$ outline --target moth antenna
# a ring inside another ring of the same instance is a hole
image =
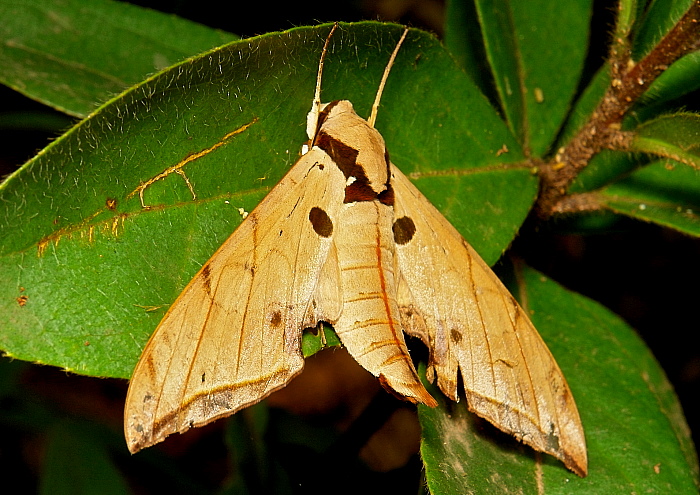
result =
[[[317,129],[320,112],[321,102],[320,97],[322,76],[324,63],[330,41],[338,25],[337,21],[333,26],[326,39],[322,51],[319,63],[317,76],[315,93],[311,109],[307,116],[307,134],[310,140],[314,139]]]
[[[406,28],[398,42],[392,54],[384,71],[376,96],[372,108],[371,114],[368,120],[370,127],[374,128],[376,120],[381,97],[383,90],[396,57],[399,50],[407,35],[409,28]]]

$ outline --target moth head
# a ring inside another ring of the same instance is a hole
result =
[[[319,119],[319,128],[325,120],[329,118],[333,118],[344,113],[350,113],[354,114],[354,108],[351,102],[347,100],[336,100],[332,102],[323,105]]]
[[[307,134],[312,144],[315,139],[317,134],[324,123],[330,117],[334,117],[343,113],[350,112],[354,114],[353,104],[346,100],[336,100],[329,103],[321,103],[317,106],[313,105],[311,110],[307,115]],[[302,150],[302,155],[307,153],[309,146]]]

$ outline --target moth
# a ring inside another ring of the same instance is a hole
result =
[[[336,25],[331,29],[321,54],[314,99],[307,120],[308,143],[298,161],[202,267],[172,305],[143,350],[130,382],[125,409],[125,438],[132,453],[163,440],[170,434],[206,424],[258,402],[287,383],[304,368],[300,344],[303,329],[330,322],[347,351],[391,393],[409,401],[434,407],[438,404],[422,385],[405,344],[404,333],[420,338],[431,352],[426,375],[448,397],[457,402],[459,374],[469,409],[537,450],[552,454],[581,476],[587,473],[587,457],[583,428],[570,390],[559,367],[527,316],[502,283],[459,233],[390,160],[383,138],[374,127],[381,93],[396,55],[409,30],[405,30],[386,67],[368,121],[357,116],[350,101],[341,100],[322,105],[320,96],[323,65]]]

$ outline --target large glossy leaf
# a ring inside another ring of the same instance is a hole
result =
[[[494,102],[498,101],[493,79],[486,55],[482,33],[474,2],[461,0],[447,0],[446,5],[444,33],[443,39],[446,48],[454,57],[457,62],[470,77],[484,94]]]
[[[192,276],[241,221],[240,208],[249,212],[294,162],[305,139],[306,114],[310,107],[321,48],[329,30],[329,26],[302,28],[241,41],[187,61],[153,77],[98,110],[43,151],[0,186],[0,348],[18,358],[50,364],[87,374],[128,378],[143,346],[168,307]],[[377,126],[385,137],[393,160],[439,206],[488,262],[494,262],[511,241],[536,195],[536,178],[527,171],[507,164],[523,159],[517,143],[494,111],[433,37],[412,29],[400,53],[384,93]],[[332,41],[324,72],[322,100],[350,99],[360,115],[368,115],[381,74],[403,28],[376,23],[341,26]]]
[[[521,279],[520,295],[536,326],[560,365],[570,385],[580,412],[586,435],[589,457],[589,475],[581,479],[565,469],[562,464],[549,456],[537,454],[468,412],[465,404],[443,403],[437,410],[420,406],[419,411],[424,437],[422,451],[429,487],[433,495],[463,493],[495,494],[506,493],[536,494],[647,493],[665,493],[688,494],[697,493],[698,480],[697,459],[680,406],[662,370],[642,341],[621,319],[597,303],[563,288],[532,269],[524,268]]]
[[[548,151],[565,119],[578,84],[588,44],[589,24],[592,3],[588,0],[578,0],[566,2],[534,1],[523,2],[506,0],[475,2],[477,8],[487,54],[506,119],[521,143],[536,157],[540,157]]]
[[[184,19],[112,0],[0,0],[0,83],[5,84],[45,104],[72,115],[84,117],[104,101],[155,72],[185,58],[236,39],[234,35],[202,26]]]

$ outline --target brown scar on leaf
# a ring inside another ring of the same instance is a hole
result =
[[[185,165],[208,154],[227,143],[232,137],[245,131],[259,120],[256,116],[252,121],[226,134],[221,140],[210,147],[195,153],[190,154],[184,159],[178,163],[165,169],[164,171],[154,177],[143,182],[133,191],[126,196],[130,198],[138,194],[142,208],[150,208],[145,204],[143,195],[146,188],[158,181],[165,178],[175,172],[183,178],[191,193],[194,201],[196,198],[196,194],[190,181],[183,169]]]
[[[219,142],[208,148],[199,152],[191,154],[182,161],[143,183],[128,195],[127,198],[133,197],[138,192],[142,208],[148,208],[144,202],[143,194],[146,188],[155,182],[166,177],[172,173],[177,173],[183,177],[195,200],[196,196],[192,185],[182,169],[186,164],[203,156],[226,144],[228,140],[234,136],[243,132],[259,120],[256,116],[252,121],[226,134]],[[89,243],[93,242],[97,225],[90,224],[97,216],[107,211],[115,212],[118,204],[117,198],[106,197],[104,207],[98,210],[77,224],[64,227],[41,239],[37,244],[39,258],[43,255],[52,241],[56,247],[63,236],[69,236],[76,232],[80,232],[81,236],[87,236]],[[122,225],[127,215],[126,213],[116,215],[108,221],[101,224],[103,233],[108,231],[116,237],[120,225]],[[56,218],[53,223],[57,225],[60,221]]]
[[[165,305],[140,305],[136,304],[133,306],[144,309],[147,312],[151,312],[156,311],[164,306]]]
[[[118,235],[118,227],[123,224],[128,214],[122,213],[96,224],[91,223],[97,216],[105,212],[105,207],[95,212],[77,224],[64,227],[41,239],[37,244],[38,256],[42,257],[46,249],[52,241],[56,247],[64,236],[72,237],[75,233],[79,233],[81,238],[87,238],[88,242],[92,243],[94,239],[96,228],[105,233],[110,233],[115,236]]]
[[[26,305],[29,298],[27,295],[22,295],[16,298],[16,300],[20,307],[24,307]]]

